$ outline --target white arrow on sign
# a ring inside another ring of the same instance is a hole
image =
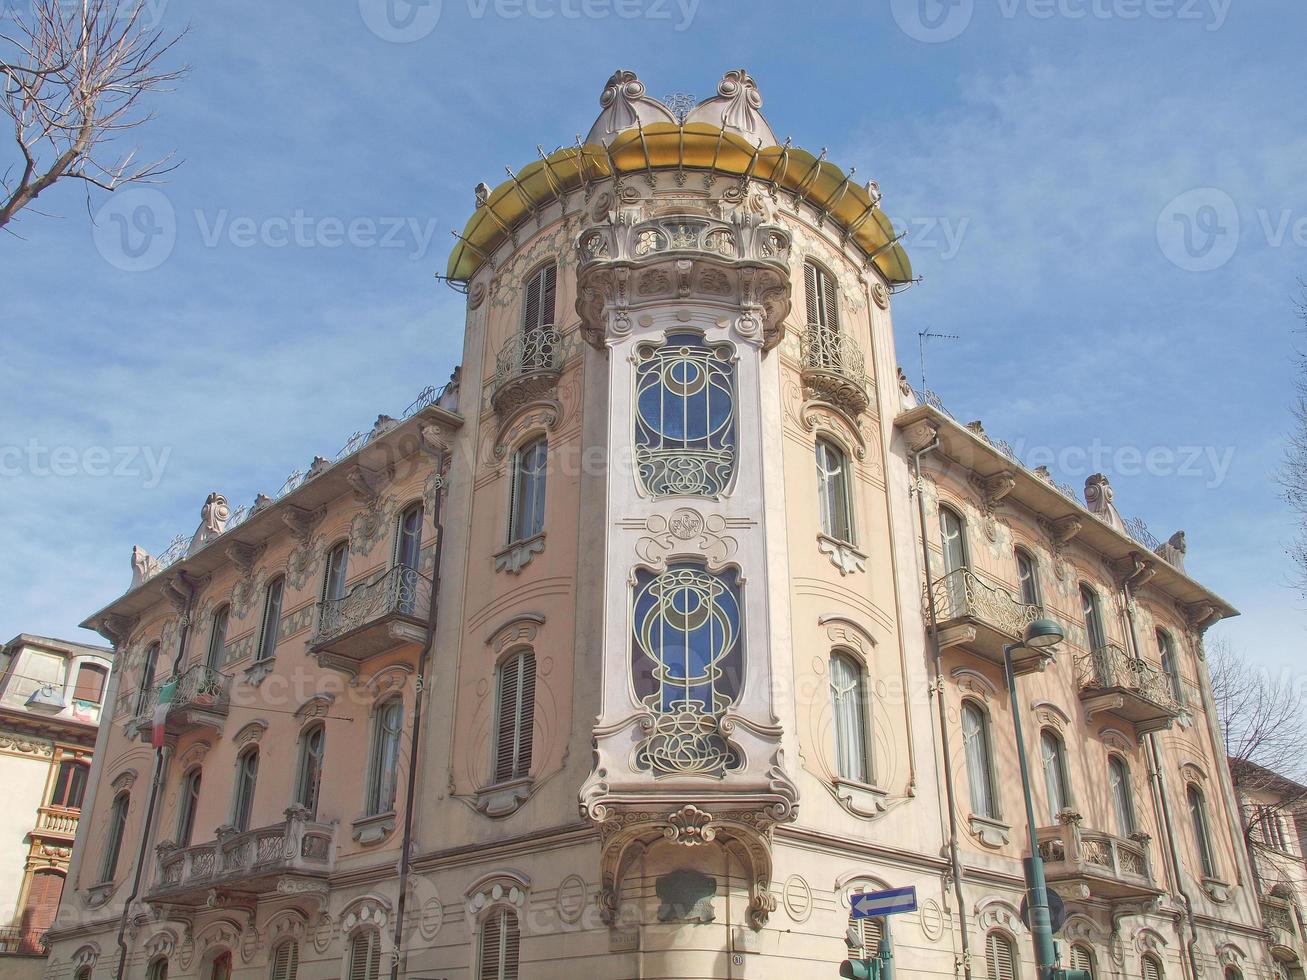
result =
[[[915,911],[918,907],[916,890],[914,886],[909,887],[854,895],[851,899],[852,918],[861,918],[882,916],[905,912]]]

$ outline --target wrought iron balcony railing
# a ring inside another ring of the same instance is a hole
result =
[[[203,664],[197,664],[184,671],[179,678],[177,687],[167,708],[165,730],[168,734],[178,735],[198,724],[220,731],[229,709],[231,676]],[[124,692],[117,700],[115,718],[123,719],[129,731],[141,734],[151,728],[160,690],[166,681],[144,692],[139,690]]]
[[[1271,936],[1271,945],[1291,952],[1296,956],[1302,956],[1303,952],[1299,937],[1298,912],[1295,906],[1287,900],[1272,896],[1262,897],[1260,904],[1264,923]]]
[[[804,385],[818,397],[833,404],[854,416],[863,412],[869,404],[868,380],[863,350],[852,338],[835,330],[810,326],[801,334],[800,345],[801,374]]]
[[[965,646],[994,663],[1002,663],[1003,646],[1023,637],[1027,626],[1044,614],[1041,605],[1022,602],[1020,597],[1007,589],[987,581],[968,568],[958,568],[933,582],[933,590],[926,595],[925,612],[929,620],[932,604],[942,643],[946,646]],[[1018,672],[1043,663],[1043,654],[1032,655],[1027,651],[1017,651],[1015,662]]]
[[[1066,811],[1062,822],[1057,826],[1040,828],[1037,833],[1040,854],[1046,865],[1046,873],[1050,882],[1076,880],[1087,886],[1092,894],[1109,898],[1145,897],[1160,892],[1154,880],[1147,848],[1148,836],[1140,833],[1132,838],[1124,838],[1102,831],[1081,829],[1079,816]]]
[[[1080,687],[1080,697],[1091,714],[1102,711],[1115,714],[1132,723],[1141,734],[1167,727],[1182,710],[1173,693],[1171,679],[1159,668],[1141,659],[1135,658],[1115,643],[1107,643],[1077,658],[1076,666]]]
[[[491,400],[497,412],[502,415],[529,401],[542,396],[556,385],[566,357],[565,345],[562,335],[552,328],[542,328],[515,333],[499,352],[496,359],[496,371],[491,382]]]
[[[357,663],[411,641],[420,640],[432,599],[432,581],[414,569],[399,564],[378,578],[357,585],[340,598],[323,601],[318,608],[318,628],[310,642],[310,650],[335,667]]]
[[[324,877],[332,871],[334,826],[309,820],[303,811],[292,808],[284,822],[239,833],[224,833],[216,840],[181,848],[166,842],[158,846],[158,872],[146,901],[164,900],[174,904],[186,904],[189,898],[205,902],[211,888],[231,887],[239,891],[257,894],[276,890],[278,878],[287,874],[298,874],[310,877]]]

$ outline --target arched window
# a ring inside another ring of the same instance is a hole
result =
[[[478,961],[478,980],[519,980],[520,935],[519,924],[515,913],[508,908],[494,908],[482,922]]]
[[[380,705],[374,715],[367,814],[374,815],[391,812],[394,808],[397,792],[399,763],[404,711],[402,701],[397,696]]]
[[[831,655],[829,662],[829,677],[832,707],[836,772],[839,778],[862,783],[871,783],[870,754],[868,750],[868,736],[866,690],[861,664],[848,654],[838,652]]]
[[[230,951],[222,951],[213,960],[208,975],[208,980],[231,980],[232,972],[232,955]]]
[[[50,802],[51,806],[73,809],[80,809],[83,803],[89,772],[89,766],[83,762],[65,759],[60,763]]]
[[[180,790],[178,825],[176,843],[182,846],[188,846],[192,841],[202,777],[202,770],[198,765],[188,770],[183,777]]]
[[[958,512],[949,507],[941,506],[939,512],[941,531],[941,543],[945,575],[968,566],[965,530],[965,522]]]
[[[551,327],[555,324],[556,267],[552,263],[538,270],[527,282],[524,293],[522,328],[524,333]]]
[[[1088,644],[1091,651],[1097,651],[1106,646],[1107,641],[1097,594],[1089,587],[1082,584],[1080,588],[1080,592]]]
[[[874,959],[879,955],[884,936],[884,919],[880,917],[870,917],[854,918],[850,917],[848,935],[859,937],[859,946],[851,948],[852,954],[861,959]],[[862,893],[862,889],[857,889],[849,898],[853,898]]]
[[[231,824],[239,833],[249,830],[258,771],[259,755],[257,748],[249,748],[238,757],[234,793]]]
[[[381,964],[381,936],[378,930],[367,928],[358,930],[352,935],[347,952],[347,973],[346,980],[379,980]]]
[[[510,508],[510,518],[508,536],[510,544],[531,538],[543,531],[548,455],[547,438],[539,437],[525,444],[517,450],[513,457]]]
[[[154,691],[158,661],[160,654],[160,643],[156,641],[149,645],[146,652],[138,691],[135,716],[142,716],[153,708]]]
[[[167,980],[168,976],[168,960],[164,957],[157,957],[150,962],[147,969],[146,980]]]
[[[1151,954],[1145,954],[1142,958],[1141,963],[1143,980],[1163,980],[1165,974],[1161,962],[1156,957]]]
[[[75,980],[92,980],[92,970],[91,966],[87,965],[79,968],[75,974]]]
[[[208,646],[205,659],[206,666],[214,670],[221,668],[224,657],[227,633],[230,615],[230,609],[229,605],[223,605],[216,610],[213,616]]]
[[[1108,761],[1110,789],[1117,829],[1121,836],[1128,837],[1137,830],[1135,816],[1133,794],[1129,769],[1124,759],[1117,755],[1110,755]]]
[[[1051,819],[1056,823],[1059,814],[1070,806],[1071,798],[1064,742],[1052,729],[1042,729],[1040,738],[1041,756]]]
[[[270,958],[270,969],[269,974],[270,980],[297,980],[299,960],[299,947],[297,942],[292,939],[281,943],[275,947]]]
[[[1029,605],[1040,605],[1041,601],[1038,576],[1038,565],[1034,557],[1026,549],[1018,548],[1015,552],[1021,601]]]
[[[34,872],[29,883],[28,892],[21,918],[19,953],[44,953],[43,938],[54,922],[65,880],[63,873],[50,869],[41,869]]]
[[[737,572],[714,573],[697,562],[675,562],[662,572],[637,569],[633,600],[632,673],[637,697],[656,715],[653,730],[637,753],[640,766],[659,775],[720,775],[738,762],[729,745],[713,723],[737,698],[744,667],[742,608]]]
[[[348,541],[342,541],[335,544],[327,553],[323,581],[322,598],[324,602],[328,602],[341,599],[344,595],[348,571],[349,545]]]
[[[399,567],[404,567],[415,570],[419,569],[424,508],[422,503],[418,502],[405,508],[398,521],[394,564]]]
[[[1019,976],[1018,960],[1012,939],[1003,933],[992,930],[986,937],[986,961],[989,980],[1016,980]]]
[[[107,669],[99,664],[84,662],[79,665],[73,695],[73,699],[89,703],[98,704],[102,701],[104,688],[107,677]]]
[[[1233,966],[1229,966],[1224,972],[1224,980],[1243,980],[1243,974],[1239,969]]]
[[[1183,702],[1183,688],[1175,648],[1170,636],[1165,630],[1156,629],[1156,638],[1162,671],[1167,676],[1172,696],[1178,704]]]
[[[818,438],[816,445],[816,465],[821,533],[844,542],[853,543],[853,531],[850,501],[849,469],[846,454],[831,441]]]
[[[998,819],[999,815],[993,770],[989,718],[987,712],[976,702],[967,699],[962,706],[962,724],[971,806],[974,815],[990,819]]]
[[[711,346],[695,333],[670,333],[663,344],[639,347],[636,366],[635,433],[636,472],[643,490],[654,497],[685,495],[716,496],[725,490],[731,478],[736,458],[735,370],[730,345]]]
[[[807,324],[810,329],[823,330],[835,333],[839,332],[839,315],[836,279],[822,267],[810,261],[805,264],[805,291]]]
[[[320,792],[325,744],[325,726],[321,723],[315,723],[304,730],[300,735],[295,797],[294,802],[308,811],[309,820],[316,819]]]
[[[1209,878],[1214,878],[1216,873],[1206,805],[1204,795],[1197,786],[1191,783],[1187,789],[1187,801],[1192,829],[1203,875]]]
[[[263,613],[258,654],[258,661],[266,661],[275,657],[279,634],[284,587],[284,577],[278,576],[268,582],[265,588]]]
[[[1091,980],[1097,980],[1096,958],[1091,948],[1083,944],[1073,944],[1070,948],[1070,965],[1072,969],[1081,970],[1089,974]]]
[[[496,729],[494,777],[496,783],[525,778],[529,775],[532,760],[536,663],[534,653],[529,650],[523,650],[501,663],[498,673],[495,725]]]
[[[128,791],[122,791],[115,797],[110,809],[105,847],[103,853],[99,877],[100,882],[114,881],[125,831],[130,802],[130,797]]]

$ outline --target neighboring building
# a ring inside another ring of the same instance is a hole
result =
[[[1307,837],[1307,787],[1246,760],[1231,758],[1229,764],[1242,812],[1244,841],[1252,860],[1265,923],[1270,933],[1273,953],[1281,976],[1290,980],[1303,980],[1307,966],[1307,929],[1304,911],[1307,907],[1307,860],[1304,856],[1303,842]]]
[[[1038,777],[1039,846],[1069,910],[1066,957],[1105,978],[1265,978],[1271,963],[1229,778],[1213,727],[1201,634],[1234,609],[1183,573],[1183,538],[1162,546],[1116,512],[1106,479],[1089,480],[1088,507],[899,381],[890,315],[893,293],[913,277],[874,187],[773,136],[751,77],[733,70],[713,97],[679,118],[627,71],[611,77],[587,140],[523,167],[494,191],[482,185],[447,272],[468,291],[462,376],[244,511],[211,494],[198,531],[159,559],[135,552],[133,588],[87,620],[121,652],[113,723],[102,730],[90,806],[97,820],[75,858],[49,976],[115,977],[121,922],[130,977],[373,979],[386,975],[447,980],[834,977],[855,892],[915,884],[921,909],[893,923],[900,976],[1033,978],[1029,937],[1019,919],[1024,831],[1001,653],[1039,613],[1057,618],[1068,635],[1049,663],[1023,658],[1020,694]],[[163,788],[148,827],[155,771]]]
[[[20,963],[5,956],[45,958],[45,932],[54,921],[69,864],[89,776],[102,703],[113,656],[108,648],[22,633],[0,649],[0,855],[0,973],[20,970]]]

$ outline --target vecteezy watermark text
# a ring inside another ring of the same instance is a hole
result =
[[[598,20],[611,19],[661,21],[669,23],[675,32],[684,32],[693,23],[701,0],[464,0],[467,16],[474,21],[492,17],[504,20]],[[412,43],[423,39],[434,31],[441,20],[444,0],[358,0],[360,13],[367,28],[381,40],[396,43]]]
[[[1104,473],[1126,477],[1139,476],[1203,479],[1205,488],[1211,489],[1222,485],[1228,475],[1235,456],[1234,446],[1158,446],[1111,445],[1095,439],[1089,446],[1070,446],[1057,449],[1046,446],[1029,446],[1021,439],[1011,445],[1015,456],[1031,469],[1043,466],[1062,477],[1071,478],[1086,477],[1094,473]]]
[[[1259,242],[1266,247],[1277,249],[1288,247],[1307,249],[1307,212],[1286,208],[1275,209],[1260,207],[1253,210],[1254,221],[1244,221],[1237,203],[1229,193],[1217,187],[1199,187],[1185,191],[1170,200],[1158,216],[1156,234],[1160,250],[1171,263],[1184,270],[1194,272],[1211,272],[1222,267],[1232,259],[1242,242]]]
[[[67,478],[74,477],[107,477],[125,479],[141,479],[144,489],[153,489],[159,485],[172,451],[171,447],[129,446],[92,446],[81,448],[69,445],[46,445],[33,438],[23,445],[0,445],[0,478],[13,478],[22,476]]]
[[[1129,21],[1150,20],[1200,23],[1208,31],[1218,31],[1226,21],[1234,0],[994,0],[993,6],[1004,20],[1023,18],[1035,21],[1069,20]],[[971,25],[977,0],[891,0],[891,11],[895,21],[904,33],[918,41],[940,43],[956,39]]]

